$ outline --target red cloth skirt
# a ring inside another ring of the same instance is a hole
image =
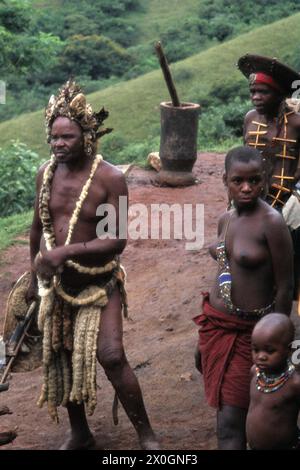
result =
[[[201,314],[193,319],[196,324],[200,326],[199,335],[199,349],[201,357],[201,364],[204,381],[205,392],[208,403],[211,407],[219,408],[223,405],[229,405],[247,409],[249,405],[250,377],[250,370],[252,365],[251,348],[251,336],[256,320],[245,320],[233,315],[226,314],[217,310],[210,305],[208,294],[205,294],[203,302],[203,309]]]

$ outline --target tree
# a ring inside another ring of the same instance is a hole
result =
[[[23,1],[13,0],[8,1],[2,0],[0,3],[0,25],[9,31],[16,33],[24,32],[28,28],[30,20],[30,14],[31,12],[28,3]]]
[[[81,35],[75,35],[68,39],[67,44],[63,52],[62,61],[65,69],[69,74],[84,75],[90,76],[92,79],[107,78],[113,75],[121,75],[133,65],[132,57],[120,46],[105,36],[97,35],[91,35],[87,36]]]

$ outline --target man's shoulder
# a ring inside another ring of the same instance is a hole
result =
[[[112,190],[114,189],[118,190],[119,189],[125,189],[127,185],[126,184],[126,180],[123,172],[114,165],[104,160],[102,160],[95,178],[108,189]]]
[[[50,164],[50,160],[45,161],[47,162],[43,162],[39,168],[38,172],[43,172],[48,165]]]
[[[252,109],[248,111],[245,116],[245,121],[247,121],[247,122],[258,117],[258,114],[256,110],[254,109]]]
[[[98,173],[100,177],[111,178],[114,180],[119,179],[121,180],[125,178],[124,177],[123,172],[116,166],[103,159],[101,162],[101,164],[99,169],[99,173]]]
[[[50,160],[47,161],[43,163],[42,163],[37,172],[37,177],[38,179],[42,177],[46,168],[47,168],[50,162]]]

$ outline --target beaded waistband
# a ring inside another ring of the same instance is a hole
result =
[[[266,307],[260,309],[256,309],[248,311],[243,310],[233,305],[233,310],[228,312],[230,314],[236,315],[240,318],[249,320],[253,319],[254,320],[258,320],[264,316],[265,315],[272,312],[274,307],[274,302],[273,302]]]

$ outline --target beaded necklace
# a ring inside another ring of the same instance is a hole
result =
[[[256,386],[257,390],[263,393],[271,393],[276,391],[282,387],[292,375],[295,371],[294,365],[288,359],[286,369],[278,375],[274,374],[267,375],[264,371],[261,371],[257,366],[255,370],[256,372]]]

